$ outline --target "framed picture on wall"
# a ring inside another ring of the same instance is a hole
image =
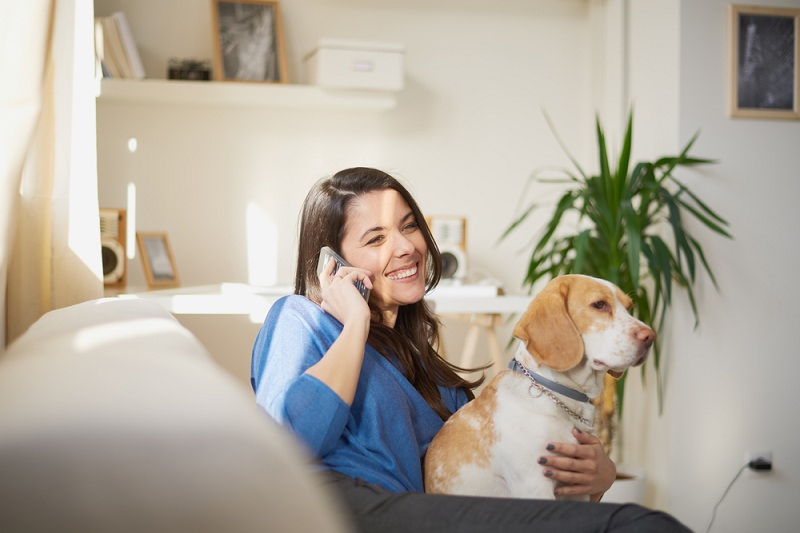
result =
[[[214,79],[222,81],[241,81],[283,83],[287,82],[286,75],[285,56],[279,5],[278,1],[252,0],[212,0],[212,14],[215,44],[214,59]]]
[[[798,35],[800,28],[800,9],[763,7],[757,6],[731,5],[729,9],[730,21],[730,79],[729,114],[733,117],[800,119],[800,70],[798,61],[800,54],[800,41]]]
[[[151,233],[137,232],[137,243],[142,262],[146,280],[149,288],[166,288],[179,286],[180,281],[175,262],[166,233]]]

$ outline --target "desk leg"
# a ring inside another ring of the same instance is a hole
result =
[[[464,368],[471,369],[476,368],[480,363],[475,360],[476,356],[477,343],[480,333],[481,326],[473,320],[470,324],[467,331],[459,365]]]
[[[465,368],[475,368],[480,365],[485,364],[485,361],[479,361],[477,355],[477,347],[481,329],[485,331],[489,353],[495,372],[503,370],[506,366],[497,336],[495,328],[500,324],[501,316],[497,314],[480,314],[478,315],[470,315],[469,319],[470,324],[466,334],[463,348],[460,360],[458,364]]]
[[[496,373],[504,370],[507,366],[507,361],[505,361],[497,336],[495,328],[500,324],[501,319],[500,315],[491,315],[490,324],[485,326],[487,341],[494,366],[494,369]]]

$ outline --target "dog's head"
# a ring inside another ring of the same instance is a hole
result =
[[[528,352],[538,364],[559,371],[566,371],[579,365],[585,355],[593,370],[606,371],[618,378],[629,367],[643,364],[656,336],[654,331],[629,313],[632,302],[617,286],[607,281],[581,275],[565,275],[554,278],[533,300],[515,327],[514,336],[523,341]]]

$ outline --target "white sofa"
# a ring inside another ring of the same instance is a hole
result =
[[[41,318],[0,357],[0,531],[162,531],[223,532],[248,531],[313,532],[350,530],[330,496],[314,483],[309,462],[296,441],[255,406],[253,397],[215,364],[199,342],[169,314],[154,303],[143,300],[101,299],[54,311]]]

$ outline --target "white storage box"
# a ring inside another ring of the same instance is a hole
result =
[[[404,63],[405,47],[400,43],[322,39],[317,48],[305,57],[309,82],[325,88],[382,90],[398,91],[402,89],[404,84]]]

